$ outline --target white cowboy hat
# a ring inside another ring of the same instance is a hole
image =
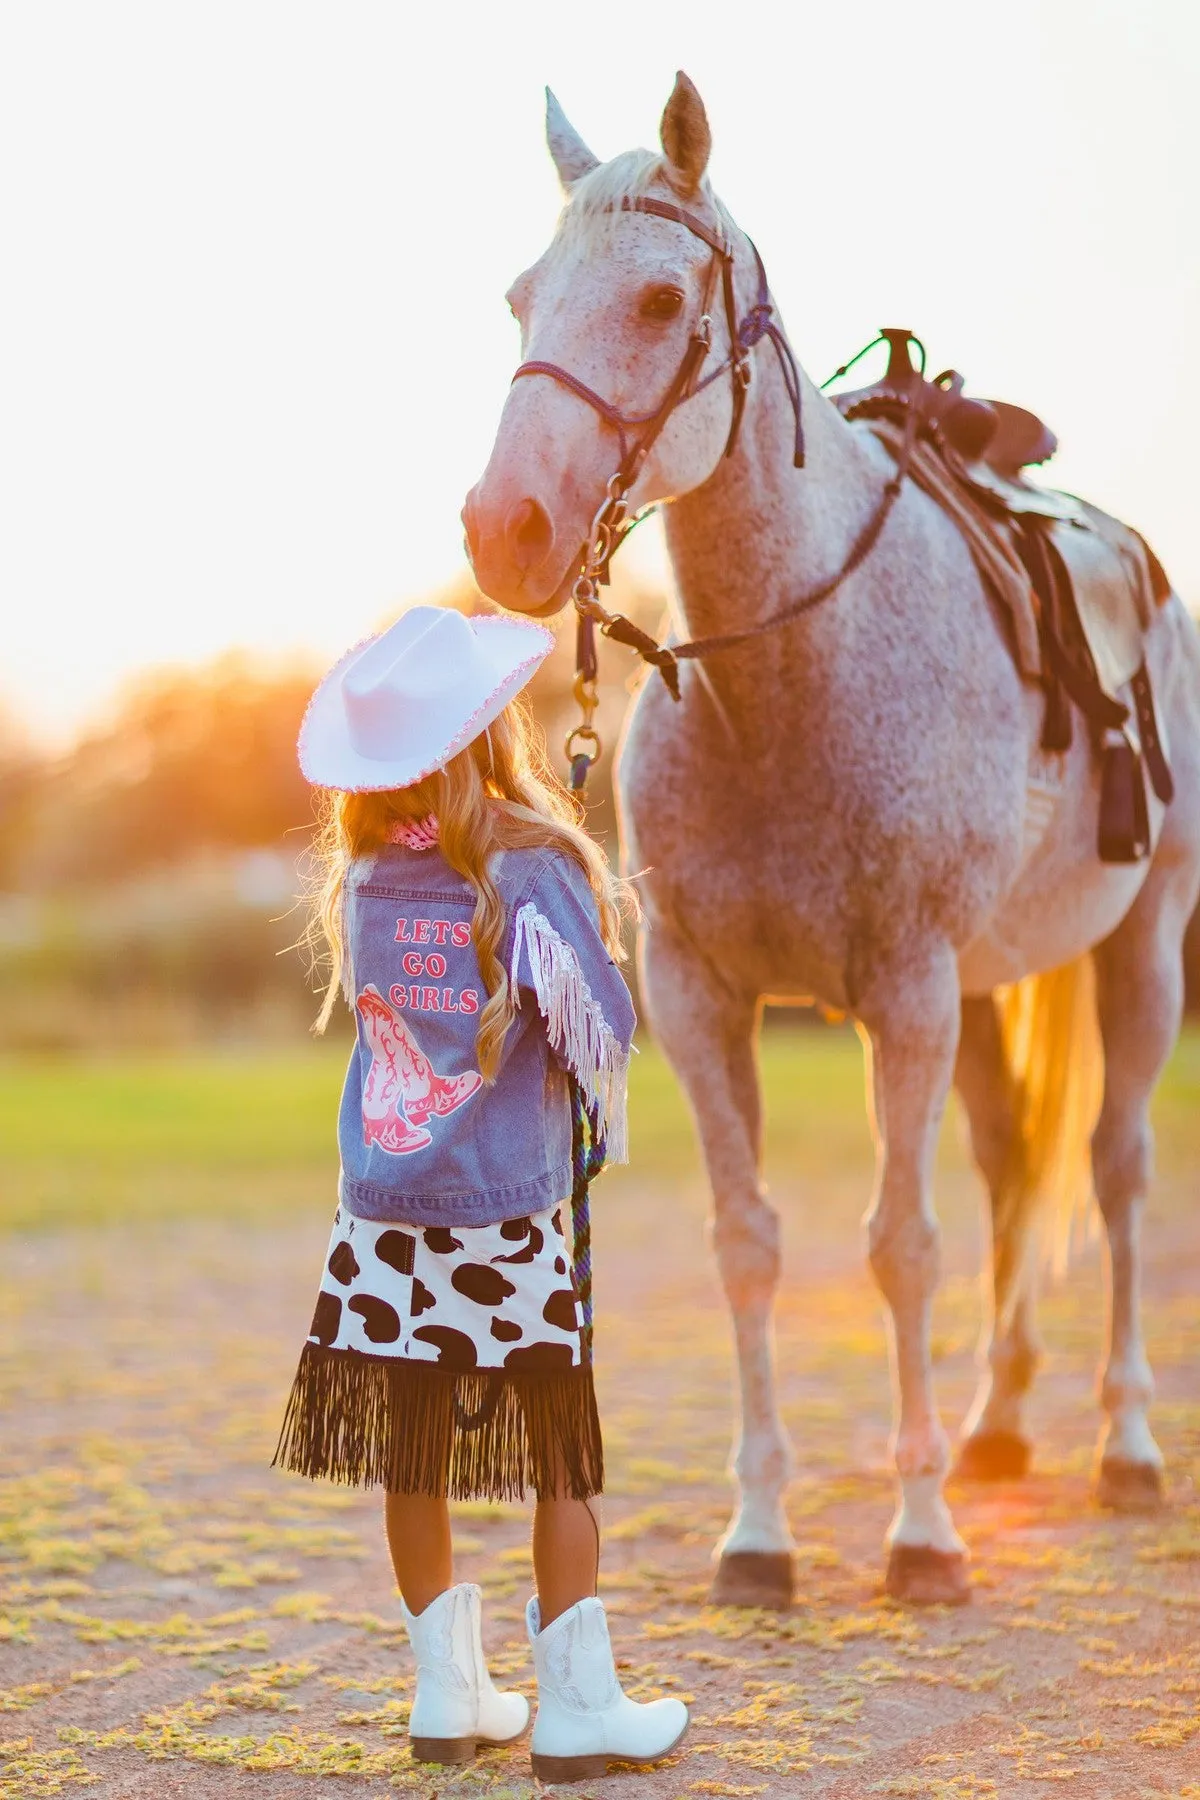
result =
[[[302,773],[311,784],[349,791],[380,791],[411,785],[442,766],[486,728],[521,689],[555,645],[552,632],[532,622],[493,616],[468,618],[457,612],[428,605],[411,608],[383,633],[349,651],[323,679],[311,699],[299,734],[298,751]]]

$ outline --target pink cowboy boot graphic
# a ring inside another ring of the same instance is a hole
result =
[[[454,1078],[439,1077],[404,1021],[371,985],[356,1000],[373,1061],[363,1091],[363,1127],[365,1144],[375,1143],[389,1154],[405,1154],[422,1149],[432,1141],[425,1122],[431,1114],[444,1117],[464,1103],[482,1084],[477,1071],[467,1071]]]

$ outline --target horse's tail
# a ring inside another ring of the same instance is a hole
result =
[[[1016,1122],[1008,1170],[994,1212],[994,1271],[997,1323],[1006,1322],[1040,1251],[1061,1271],[1069,1255],[1074,1223],[1092,1200],[1090,1139],[1102,1098],[1104,1059],[1097,1018],[1092,960],[1088,953],[1069,964],[1025,979],[999,992],[996,1000]]]

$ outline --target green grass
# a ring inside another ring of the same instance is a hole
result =
[[[204,1056],[91,1063],[63,1060],[8,1064],[0,1077],[0,1140],[5,1168],[37,1166],[48,1157],[83,1173],[98,1167],[190,1164],[214,1170],[259,1168],[280,1163],[295,1167],[327,1164],[335,1149],[337,1104],[346,1055],[320,1046],[309,1052],[241,1057]]]
[[[344,1048],[316,1045],[293,1053],[91,1062],[69,1060],[10,1062],[0,1065],[0,1228],[31,1229],[162,1216],[230,1214],[252,1200],[255,1207],[331,1206],[336,1176],[336,1113],[345,1060]],[[782,1029],[766,1033],[762,1052],[768,1123],[768,1175],[778,1188],[824,1181],[851,1191],[858,1207],[865,1198],[872,1155],[864,1116],[861,1050],[849,1030]],[[699,1167],[691,1121],[673,1075],[659,1052],[649,1044],[634,1061],[630,1093],[634,1164],[612,1182],[693,1183]],[[1181,1169],[1194,1157],[1200,1134],[1200,1030],[1191,1029],[1180,1044],[1159,1090],[1156,1106],[1163,1170]],[[944,1157],[958,1167],[963,1160],[957,1131],[946,1133]]]

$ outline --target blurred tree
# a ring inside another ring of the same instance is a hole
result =
[[[28,843],[39,791],[44,779],[44,766],[15,717],[0,705],[0,892],[13,886]]]
[[[293,665],[273,670],[232,654],[198,669],[153,672],[128,689],[109,723],[88,735],[42,777],[24,884],[45,891],[91,882],[102,883],[181,860],[203,850],[248,848],[275,843],[289,830],[310,827],[313,801],[296,763],[295,740],[314,679],[312,669]]]

